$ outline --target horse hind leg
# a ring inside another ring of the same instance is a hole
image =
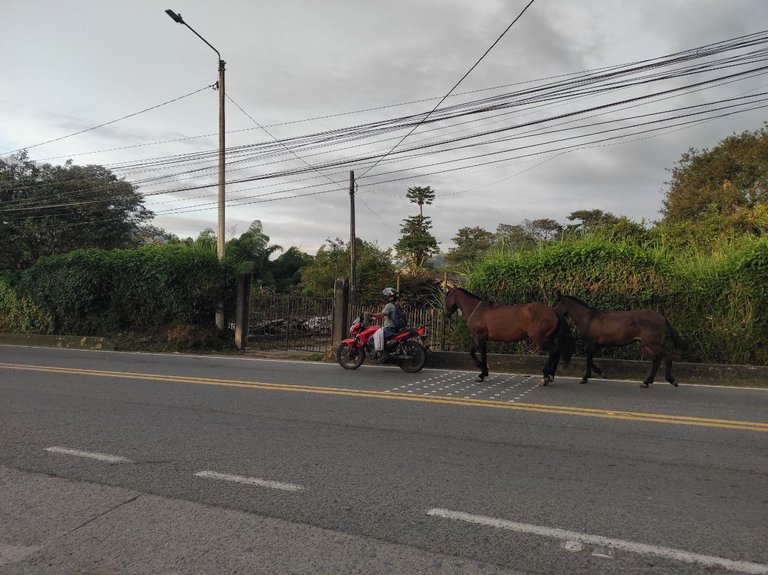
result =
[[[586,352],[586,369],[585,373],[583,377],[580,381],[581,384],[587,384],[590,377],[593,369],[599,374],[602,374],[601,370],[594,364],[593,359],[596,349],[595,345],[590,343],[587,347]]]
[[[642,383],[642,387],[646,388],[653,383],[661,362],[662,349],[646,345],[645,348],[648,351],[652,358],[652,364],[651,371]],[[668,368],[669,364],[667,364]]]
[[[672,362],[668,354],[667,356],[666,354],[665,359],[666,370],[665,375],[666,380],[673,386],[678,387],[678,385],[675,379],[672,374]]]
[[[562,353],[558,345],[556,345],[549,354],[543,368],[543,377],[539,384],[541,386],[546,386],[554,380],[558,364]]]

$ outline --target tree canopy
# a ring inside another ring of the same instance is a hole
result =
[[[350,277],[350,262],[349,243],[337,238],[335,240],[327,239],[325,245],[321,246],[311,263],[302,269],[299,287],[304,294],[332,296],[336,279],[340,277]],[[371,296],[378,296],[383,288],[394,283],[396,276],[390,250],[382,250],[375,244],[356,238],[357,278],[358,289],[362,297]]]
[[[466,227],[460,228],[452,239],[456,247],[449,249],[445,257],[447,263],[454,266],[476,261],[488,252],[496,243],[496,238],[493,233],[478,226],[473,227]]]
[[[689,241],[700,244],[722,236],[752,235],[759,236],[768,232],[768,125],[753,132],[747,131],[727,137],[710,150],[691,149],[683,155],[671,170],[671,179],[663,202],[661,226],[669,233],[684,236]]]
[[[107,168],[97,165],[77,166],[68,161],[62,167],[30,161],[25,151],[0,160],[0,269],[26,269],[43,256],[62,254],[80,248],[98,248],[107,249],[136,247],[143,242],[143,224],[153,217],[153,213],[145,208],[143,196],[136,191],[132,184],[117,177]]]

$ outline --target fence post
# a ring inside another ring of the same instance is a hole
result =
[[[243,351],[246,349],[248,341],[249,323],[249,308],[250,298],[251,272],[241,275],[238,279],[236,314],[235,337],[235,344],[238,350]]]
[[[332,345],[335,347],[345,338],[349,328],[348,324],[349,290],[349,283],[347,279],[341,277],[336,280],[334,288],[333,334],[333,338]]]

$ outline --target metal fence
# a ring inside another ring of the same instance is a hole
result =
[[[443,351],[452,349],[453,343],[452,333],[456,326],[456,317],[446,320],[443,309],[428,303],[420,305],[406,304],[400,304],[408,319],[408,326],[417,326],[424,325],[426,329],[426,335],[431,349],[437,351]],[[365,311],[372,312],[380,312],[383,307],[381,303],[371,303],[351,306],[350,321]]]
[[[325,352],[332,344],[333,320],[333,298],[327,298],[292,296],[282,296],[254,294],[250,297],[249,314],[248,347],[263,349],[286,349]]]
[[[266,295],[255,293],[250,297],[249,314],[248,347],[262,349],[280,349],[324,352],[333,345],[334,298],[278,295]],[[468,348],[456,336],[461,320],[456,315],[446,321],[442,307],[435,307],[434,303],[416,304],[402,303],[402,307],[407,316],[409,326],[425,325],[429,346],[436,351],[443,351]],[[349,323],[364,312],[381,312],[382,302],[372,302],[349,306]]]

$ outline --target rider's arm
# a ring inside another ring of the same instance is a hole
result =
[[[372,318],[376,320],[380,320],[384,318],[386,314],[382,312],[367,312],[367,315]]]

